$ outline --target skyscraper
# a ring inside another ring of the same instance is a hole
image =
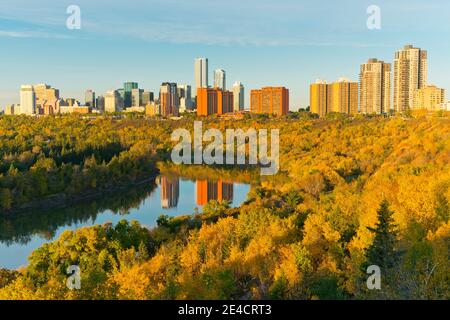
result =
[[[427,73],[428,69],[427,58],[427,51],[423,50],[419,48],[415,48],[411,45],[407,45],[403,48],[395,53],[394,66],[394,108],[395,112],[403,112],[413,107],[413,102],[415,90],[422,88],[427,84]]]
[[[124,89],[123,93],[124,107],[127,108],[132,106],[132,90],[134,89],[138,89],[138,83],[134,82],[125,82],[124,84],[123,91]]]
[[[327,106],[328,96],[328,86],[326,81],[322,80],[316,80],[316,82],[310,85],[310,111],[320,116],[320,117],[324,117],[328,112]]]
[[[233,108],[235,112],[239,111],[244,110],[245,96],[244,88],[243,84],[239,81],[238,81],[233,84],[233,89],[234,103]]]
[[[139,106],[143,105],[142,103],[142,99],[144,90],[143,89],[139,89],[135,88],[137,89],[132,89],[132,102],[131,106],[134,107],[141,107]]]
[[[222,89],[220,90],[226,91],[226,72],[222,69],[216,69],[214,73],[214,87],[217,88]]]
[[[195,59],[195,75],[196,89],[201,88],[206,88],[209,86],[208,79],[208,59],[206,58],[199,58]]]
[[[36,97],[35,92],[32,85],[22,85],[20,91],[20,114],[22,114],[31,115],[36,113]]]
[[[105,112],[113,113],[122,111],[124,107],[123,102],[123,100],[117,90],[112,90],[114,91],[108,91],[105,95],[104,99],[105,107]]]
[[[289,90],[284,87],[265,87],[259,90],[251,90],[251,104],[250,108],[252,113],[267,114],[274,114],[278,116],[284,115],[288,113],[289,109]]]
[[[179,101],[177,89],[177,83],[172,83],[166,82],[161,84],[160,91],[160,101],[161,115],[165,117],[168,116],[179,116]]]
[[[369,59],[367,63],[361,65],[360,72],[360,113],[370,114],[374,113],[379,114],[390,112],[391,100],[390,96],[391,88],[391,63],[385,63],[376,59]]]
[[[98,96],[96,99],[96,106],[97,110],[101,111],[102,112],[106,111],[105,110],[105,98],[102,96]]]
[[[89,89],[85,91],[85,105],[90,107],[95,108],[96,106],[95,92],[93,90]]]
[[[142,105],[146,106],[148,104],[154,101],[154,93],[149,91],[144,91],[142,94]]]

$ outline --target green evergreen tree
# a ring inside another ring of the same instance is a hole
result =
[[[399,259],[398,242],[397,236],[398,234],[397,228],[392,217],[394,212],[389,209],[389,203],[387,200],[383,200],[377,212],[378,218],[378,222],[374,228],[367,227],[375,236],[372,244],[366,251],[366,255],[367,261],[365,267],[372,265],[376,265],[385,270],[393,268],[397,264]]]

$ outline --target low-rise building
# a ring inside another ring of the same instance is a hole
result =
[[[414,94],[413,103],[413,109],[424,109],[432,111],[440,110],[440,105],[444,103],[445,99],[445,90],[432,85],[429,85],[422,88],[415,90]]]

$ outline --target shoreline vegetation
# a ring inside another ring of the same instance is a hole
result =
[[[32,201],[22,205],[21,207],[7,210],[1,213],[7,217],[18,214],[32,214],[37,212],[40,210],[63,209],[70,208],[73,204],[83,203],[91,200],[95,200],[110,194],[115,194],[121,191],[125,191],[133,187],[137,187],[150,182],[154,182],[158,174],[153,174],[148,177],[134,181],[122,184],[98,188],[75,194],[68,195],[63,193],[48,195],[41,199]]]
[[[425,115],[421,114],[393,117],[370,117],[314,119],[302,112],[281,118],[259,117],[236,120],[203,119],[205,128],[280,129],[280,175],[256,180],[251,170],[241,173],[242,179],[250,179],[253,185],[246,202],[238,208],[230,208],[226,202],[211,201],[204,208],[202,213],[179,217],[160,216],[155,228],[149,230],[135,222],[122,221],[116,225],[97,226],[64,232],[56,241],[44,245],[31,254],[28,266],[18,271],[0,270],[0,299],[403,299],[450,299],[450,120],[449,114]],[[84,188],[104,185],[108,181],[131,181],[146,172],[165,167],[157,162],[166,158],[172,147],[169,134],[176,128],[192,129],[192,119],[176,121],[151,121],[144,119],[86,119],[73,116],[32,119],[0,117],[0,147],[2,159],[0,165],[0,205],[4,208],[21,197],[38,198],[61,188],[74,192]],[[371,265],[380,266],[383,278],[381,290],[368,290],[366,267]],[[66,268],[77,264],[81,270],[81,290],[68,290]],[[189,167],[174,168],[198,178],[202,175]]]

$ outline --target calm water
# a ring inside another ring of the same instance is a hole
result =
[[[210,200],[226,200],[231,201],[231,206],[236,207],[244,202],[250,189],[250,185],[231,181],[213,180],[191,180],[173,175],[162,175],[154,182],[140,185],[119,194],[108,194],[99,199],[65,209],[52,210],[19,215],[11,218],[0,218],[0,268],[14,269],[26,265],[29,254],[44,243],[54,241],[64,230],[74,230],[82,227],[111,222],[115,224],[122,219],[139,221],[143,225],[150,227],[156,226],[156,220],[162,214],[173,216],[192,214],[196,207],[200,213],[203,205]]]

